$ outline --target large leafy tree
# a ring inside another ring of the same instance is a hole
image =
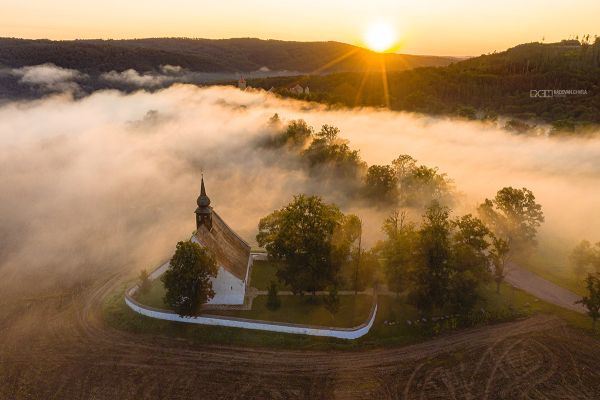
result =
[[[329,286],[334,286],[338,284],[339,272],[343,261],[347,259],[349,248],[347,241],[334,237],[345,221],[345,215],[333,204],[327,204],[318,196],[297,195],[289,205],[270,214],[260,220],[258,228],[257,241],[260,246],[264,246],[270,258],[281,262],[277,274],[278,279],[290,287],[294,293],[315,292]]]
[[[394,211],[385,221],[383,229],[388,239],[381,244],[381,254],[383,258],[383,265],[389,288],[398,294],[408,287],[410,274],[414,269],[416,261],[415,253],[417,248],[417,242],[418,238],[414,224],[406,222],[407,215],[405,211]]]
[[[541,205],[536,202],[534,194],[526,188],[518,189],[510,187],[505,187],[497,192],[496,196],[493,200],[485,199],[484,203],[480,205],[478,210],[481,217],[491,228],[496,235],[506,240],[512,249],[517,249],[522,250],[536,244],[536,240],[537,230],[544,221],[544,217]]]
[[[437,202],[433,202],[427,209],[424,215],[419,234],[418,251],[419,261],[413,275],[412,301],[421,309],[427,312],[436,307],[442,307],[448,298],[448,292],[450,277],[450,267],[451,255],[450,234],[451,224],[449,218],[450,209],[442,206]]]
[[[338,177],[349,179],[353,179],[357,177],[360,172],[367,166],[361,159],[358,151],[349,149],[348,141],[339,137],[340,132],[338,128],[330,125],[323,125],[320,131],[313,135],[313,139],[308,148],[302,153],[308,162],[313,172],[322,172],[323,165],[327,165]]]
[[[444,173],[440,173],[437,168],[432,168],[422,165],[418,165],[416,160],[408,155],[401,155],[393,161],[391,167],[395,174],[396,180],[399,190],[399,199],[403,205],[412,206],[427,206],[433,201],[438,201],[446,204],[451,202],[452,194],[452,182]]]
[[[488,281],[491,277],[490,269],[491,259],[489,250],[493,240],[492,234],[482,221],[469,214],[458,218],[453,221],[452,244],[452,259],[449,265],[450,269],[449,284],[448,288],[449,304],[458,310],[463,311],[470,309],[478,299],[478,293],[477,289],[480,284]]]
[[[388,165],[373,165],[368,168],[365,180],[365,192],[368,197],[372,198],[384,203],[396,203],[398,196],[398,181],[393,167]]]
[[[406,214],[397,212],[385,221],[384,228],[387,238],[380,247],[384,262],[389,288],[398,292],[407,288],[409,301],[417,306],[421,311],[428,313],[435,308],[450,308],[457,311],[468,311],[478,300],[480,285],[490,281],[495,258],[496,242],[495,237],[482,221],[470,214],[451,220],[449,209],[435,202],[428,207],[418,228],[413,224],[405,222]]]
[[[169,267],[161,278],[164,284],[166,292],[164,299],[165,303],[174,309],[181,315],[193,315],[196,311],[198,306],[205,303],[213,297],[214,293],[210,279],[217,276],[218,271],[215,259],[208,251],[196,243],[189,241],[182,241],[177,243],[176,250],[170,262]]]

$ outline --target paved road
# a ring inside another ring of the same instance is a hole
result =
[[[573,292],[557,285],[523,268],[511,263],[509,266],[506,281],[512,285],[528,292],[540,299],[567,309],[582,313],[586,312],[585,308],[580,304],[574,303],[582,297]]]

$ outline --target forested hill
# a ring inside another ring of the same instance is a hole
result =
[[[322,73],[346,71],[363,71],[370,67],[375,53],[359,47],[337,42],[298,42],[247,38],[214,40],[206,39],[167,38],[124,40],[89,40],[59,41],[0,38],[0,65],[13,68],[49,63],[65,68],[74,69],[91,74],[116,70],[134,69],[140,72],[157,70],[160,65],[172,65],[200,72],[247,72],[261,69],[277,71],[285,70],[306,73]],[[386,54],[385,59],[388,69],[394,71],[426,66],[439,66],[448,65],[456,59],[444,57],[391,54]]]
[[[432,114],[452,114],[472,118],[492,118],[498,115],[510,116],[522,120],[551,122],[559,129],[569,130],[588,123],[600,123],[600,38],[594,42],[571,40],[548,44],[532,43],[517,46],[502,52],[479,56],[439,68],[421,68],[408,71],[388,72],[387,79],[389,97],[386,103],[381,72],[370,73],[366,78],[361,73],[345,73],[297,78],[275,78],[253,81],[251,85],[267,88],[273,86],[285,95],[291,95],[284,89],[296,83],[310,87],[310,99],[327,103],[349,106],[384,106],[387,102],[392,109],[422,112]],[[584,90],[585,94],[566,94],[562,96],[552,93],[552,97],[532,97],[531,90]],[[523,125],[515,124],[515,129],[523,128]]]

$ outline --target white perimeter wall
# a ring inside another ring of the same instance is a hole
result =
[[[357,339],[367,334],[371,328],[375,320],[377,312],[377,304],[374,305],[367,323],[355,328],[346,329],[340,328],[315,327],[302,325],[275,323],[265,321],[211,316],[182,317],[177,314],[172,312],[159,310],[144,306],[138,303],[129,296],[134,293],[136,288],[131,288],[125,296],[125,303],[134,311],[142,315],[163,320],[173,321],[204,325],[230,327],[284,333],[328,337],[332,337],[342,339]]]
[[[137,290],[137,286],[128,290],[125,297],[126,304],[134,311],[144,316],[164,320],[196,324],[239,328],[284,333],[328,337],[343,339],[357,339],[367,334],[375,321],[378,307],[374,304],[368,321],[359,327],[346,329],[340,328],[315,327],[311,326],[291,324],[275,323],[264,321],[211,316],[182,317],[175,313],[144,306],[137,302],[131,297]],[[243,304],[245,289],[245,282],[237,278],[220,266],[218,275],[213,281],[213,287],[217,295],[208,304]],[[169,261],[167,261],[149,275],[149,279],[154,280],[161,276],[169,266]],[[266,259],[266,255],[260,254],[254,254],[250,256],[248,271],[251,267],[253,259]],[[232,301],[229,303],[225,303],[221,301]],[[233,303],[233,301],[240,301],[240,303]]]

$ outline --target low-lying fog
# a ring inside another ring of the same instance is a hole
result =
[[[142,91],[127,95],[114,91],[97,92],[76,101],[67,93],[29,102],[8,102],[0,107],[0,291],[13,290],[30,283],[49,288],[66,288],[110,271],[150,269],[170,256],[176,241],[187,238],[194,229],[194,209],[202,170],[213,207],[245,238],[253,244],[259,218],[287,203],[294,193],[318,193],[332,201],[339,201],[339,193],[323,193],[317,180],[309,179],[303,169],[290,163],[288,157],[256,146],[257,139],[266,132],[268,119],[276,112],[285,121],[302,118],[317,129],[323,124],[336,125],[367,162],[387,164],[400,154],[409,154],[427,166],[436,166],[452,178],[461,194],[458,213],[472,212],[476,205],[504,186],[526,187],[532,190],[546,213],[545,234],[556,234],[569,246],[580,239],[600,240],[600,223],[597,210],[600,199],[600,141],[591,139],[564,139],[516,136],[491,125],[376,110],[328,111],[324,107],[276,98],[264,92],[246,92],[224,87],[199,88],[192,85],[178,85],[153,93]],[[354,207],[351,200],[343,202],[345,209],[363,216],[371,242],[376,238],[386,212]]]

